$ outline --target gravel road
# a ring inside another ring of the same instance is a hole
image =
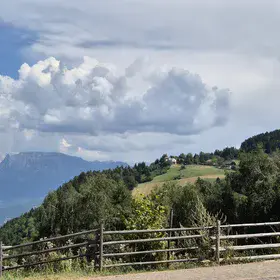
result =
[[[101,277],[92,278],[91,280],[190,280],[227,280],[231,279],[238,280],[280,280],[280,261],[268,261],[266,262],[262,262],[246,264],[231,265],[199,268],[193,269],[158,272],[144,273],[124,275],[117,276]]]

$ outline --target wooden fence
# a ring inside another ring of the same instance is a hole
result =
[[[226,259],[225,252],[233,252],[230,260],[244,260],[273,259],[280,258],[280,254],[271,253],[271,251],[280,248],[280,243],[274,242],[280,235],[276,228],[280,226],[280,222],[221,225],[219,220],[215,226],[184,228],[173,228],[146,230],[105,231],[103,224],[97,229],[45,239],[23,244],[12,246],[3,245],[0,241],[0,278],[4,271],[8,271],[30,267],[34,267],[49,263],[72,259],[85,258],[89,261],[93,261],[95,269],[101,270],[115,267],[132,266],[137,268],[146,265],[152,266],[160,264],[195,262],[203,261],[207,260],[216,262],[218,264]],[[22,262],[22,258],[48,254],[52,252],[64,252],[70,249],[75,252],[70,255],[53,259],[49,259],[32,262]],[[74,239],[76,238],[80,240],[70,245],[61,245],[62,240]],[[256,255],[250,255],[234,256],[234,252],[240,251],[245,252],[249,250]],[[41,245],[48,244],[49,242],[56,243],[56,247],[49,248],[37,249]],[[13,259],[17,259],[16,265],[7,266],[4,264]],[[271,250],[269,254],[260,254],[255,251],[267,249]],[[251,233],[243,233],[246,229],[251,229]],[[85,252],[80,254],[78,251],[83,248]],[[259,228],[267,229],[258,233]],[[26,251],[25,248],[33,248]],[[270,227],[270,231],[266,230]]]

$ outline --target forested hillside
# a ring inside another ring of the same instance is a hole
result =
[[[62,234],[89,228],[96,227],[102,219],[109,222],[111,228],[119,228],[121,223],[121,216],[130,211],[131,195],[131,190],[136,187],[138,183],[146,182],[153,179],[157,175],[163,174],[170,168],[170,164],[163,155],[160,160],[157,160],[149,166],[144,163],[137,164],[133,167],[119,167],[112,169],[101,171],[91,171],[81,174],[48,195],[44,200],[41,206],[17,218],[8,221],[0,230],[0,239],[6,243],[13,244],[32,239],[51,235]]]
[[[197,207],[202,207],[212,215],[224,213],[228,222],[233,223],[254,222],[280,220],[280,155],[277,153],[270,156],[266,154],[260,149],[253,152],[240,154],[240,163],[238,171],[227,173],[225,180],[218,179],[214,182],[210,182],[199,179],[193,184],[187,184],[180,186],[175,183],[169,183],[152,193],[144,200],[138,197],[133,198],[129,189],[131,185],[130,178],[134,178],[132,174],[136,171],[131,168],[119,168],[109,171],[83,173],[47,196],[41,206],[20,217],[5,224],[0,230],[0,238],[7,244],[13,244],[42,237],[68,233],[97,227],[101,220],[105,221],[106,229],[123,229],[127,228],[152,227],[154,222],[157,226],[165,226],[168,218],[168,212],[171,207],[174,209],[176,226],[182,225],[191,226],[189,219]],[[157,217],[149,217],[159,206],[163,207],[164,211]],[[145,200],[152,202],[139,207]],[[157,218],[162,220],[158,225]]]
[[[248,152],[256,149],[259,144],[263,148],[265,152],[269,154],[275,151],[280,148],[280,129],[270,132],[263,133],[249,138],[244,141],[241,145],[241,150]]]
[[[154,189],[147,197],[133,196],[131,191],[141,183],[148,182],[154,179],[169,177],[171,164],[166,155],[149,165],[141,163],[131,167],[119,167],[111,170],[82,173],[47,196],[41,206],[21,216],[6,223],[0,230],[0,239],[6,244],[14,244],[49,236],[74,232],[94,228],[104,221],[107,229],[128,229],[166,227],[170,208],[174,209],[174,226],[192,226],[195,218],[197,223],[203,223],[200,213],[206,213],[211,216],[224,215],[228,223],[236,223],[270,221],[280,220],[280,155],[278,151],[267,155],[262,148],[258,147],[250,152],[238,152],[239,163],[234,170],[225,174],[225,178],[209,181],[199,178],[194,182],[187,182],[183,184],[178,184],[174,181],[163,184],[160,189]],[[232,148],[228,148],[207,155],[211,161],[200,163],[213,165],[213,159],[219,159],[225,161],[237,158],[236,149]],[[192,158],[191,167],[195,166],[193,162],[195,157],[188,154],[175,157],[181,165],[181,173],[187,172],[184,166],[189,164],[188,160]]]

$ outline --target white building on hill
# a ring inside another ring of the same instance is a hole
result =
[[[170,157],[166,157],[165,160],[166,161],[171,162],[169,163],[173,165],[177,164],[177,160],[174,158]]]

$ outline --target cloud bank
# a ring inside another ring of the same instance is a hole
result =
[[[173,1],[163,0],[76,1],[72,0],[11,0],[0,2],[0,21],[16,30],[20,30],[22,45],[17,45],[18,51],[22,56],[16,67],[27,61],[20,69],[18,79],[0,76],[0,154],[30,150],[49,151],[57,150],[91,159],[110,159],[134,161],[143,160],[153,160],[164,152],[172,153],[209,151],[229,145],[239,145],[245,138],[258,133],[278,128],[279,110],[279,76],[280,72],[279,55],[280,40],[278,34],[280,2],[275,0],[226,1],[222,0]],[[142,56],[151,58],[153,64],[138,58]],[[88,57],[115,64],[111,65],[101,63]],[[5,58],[10,64],[13,58]],[[81,57],[88,55],[81,63]],[[227,87],[233,91],[232,96]]]
[[[61,62],[52,57],[31,66],[23,64],[19,70],[19,79],[15,79],[5,76],[0,76],[0,130],[38,131],[48,133],[103,135],[110,134],[141,133],[167,133],[179,135],[194,135],[213,127],[224,125],[227,121],[230,111],[230,93],[228,89],[220,89],[204,84],[200,76],[179,68],[161,69],[150,71],[143,67],[143,63],[135,62],[128,66],[125,72],[120,74],[114,66],[100,63],[96,60],[85,56],[83,63],[75,67],[69,68]],[[136,86],[141,83],[141,88]]]

